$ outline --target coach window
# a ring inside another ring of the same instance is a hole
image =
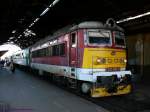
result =
[[[23,52],[22,54],[22,58],[24,58]]]
[[[51,47],[49,47],[51,46],[47,47],[47,56],[51,56]]]
[[[59,55],[61,56],[65,55],[65,44],[64,43],[59,45],[59,51],[60,49]]]
[[[52,48],[52,52],[53,52],[52,56],[59,56],[59,46],[58,45],[54,45]]]
[[[52,51],[52,46],[50,46],[49,49],[49,56],[52,56],[53,52]]]
[[[76,47],[76,36],[77,38],[76,33],[72,33],[71,36],[71,45],[72,47]]]

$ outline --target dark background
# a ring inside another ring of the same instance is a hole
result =
[[[150,10],[150,0],[60,0],[60,2],[50,9],[51,10],[42,17],[40,19],[34,26],[30,28],[32,31],[36,33],[36,36],[26,37],[22,36],[20,39],[16,38],[20,35],[23,35],[23,31],[42,13],[42,11],[46,9],[54,0],[3,0],[0,4],[0,44],[6,43],[10,37],[14,37],[11,41],[23,48],[25,48],[31,45],[40,39],[44,38],[47,35],[51,34],[58,29],[70,24],[78,23],[83,21],[90,20],[96,20],[105,22],[107,18],[113,18],[116,20],[118,20],[126,18],[130,16],[134,16],[148,11]],[[130,34],[130,30],[138,31],[132,26],[135,26],[141,24],[142,24],[142,26],[145,21],[143,17],[140,21],[136,20],[137,22],[133,21],[126,23],[120,24],[123,28],[127,29]],[[149,23],[149,17],[146,17],[146,22],[145,24]],[[11,32],[15,30],[16,32],[14,33]],[[143,21],[143,23],[140,22]]]

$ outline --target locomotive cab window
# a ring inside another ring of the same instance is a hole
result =
[[[88,43],[90,44],[94,44],[99,45],[97,44],[102,45],[107,45],[111,44],[110,33],[111,32],[106,32],[102,31],[98,32],[99,31],[89,31],[88,34]]]
[[[76,36],[77,38],[76,33],[72,33],[71,36],[71,47],[76,47]]]
[[[123,33],[121,32],[116,31],[114,34],[115,36],[115,44],[116,46],[125,47],[125,37]]]

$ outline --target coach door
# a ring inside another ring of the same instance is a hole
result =
[[[77,32],[74,32],[70,34],[70,61],[69,62],[71,67],[76,67],[77,63]]]

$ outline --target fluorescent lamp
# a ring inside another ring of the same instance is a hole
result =
[[[37,18],[34,20],[34,24],[35,23],[41,18]]]
[[[53,6],[57,4],[60,0],[55,0],[52,4]]]
[[[12,41],[9,43],[13,44],[15,42]]]
[[[13,30],[12,33],[16,33],[16,30]]]
[[[150,12],[147,12],[136,16],[130,17],[117,21],[117,23],[120,23],[132,20],[140,18],[145,16],[150,15]]]
[[[12,40],[10,39],[14,39],[14,37],[10,37],[9,39]]]
[[[42,12],[40,16],[42,16],[46,14],[50,9],[49,7],[47,8]]]

